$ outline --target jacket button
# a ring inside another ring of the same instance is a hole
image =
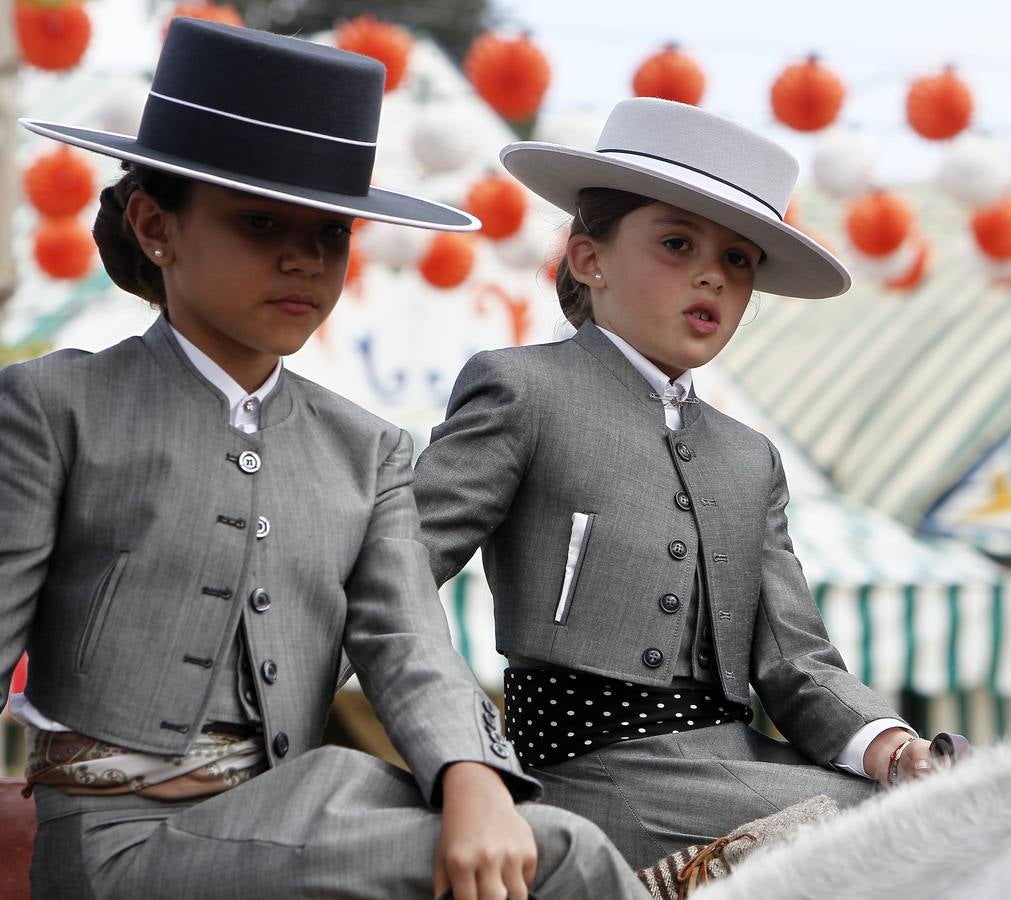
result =
[[[709,668],[710,659],[709,655],[705,650],[698,652],[697,660],[700,667],[705,668]]]
[[[257,540],[263,540],[270,532],[270,528],[271,528],[269,520],[263,516],[259,516],[257,520],[256,535]]]
[[[497,713],[485,711],[482,716],[484,722],[487,727],[497,728],[498,722],[498,718]]]
[[[482,699],[481,705],[484,712],[489,714],[493,714],[497,715],[498,710],[494,703],[489,699]]]
[[[249,600],[252,607],[257,613],[264,613],[271,607],[271,600],[267,591],[262,588],[256,588],[250,595]]]
[[[279,757],[283,757],[288,753],[290,746],[289,737],[285,732],[281,731],[274,736],[272,743],[275,754]]]
[[[262,665],[261,670],[263,678],[268,684],[273,684],[277,681],[278,673],[278,668],[276,662],[271,659],[266,659]]]
[[[504,742],[496,742],[491,745],[491,749],[494,754],[503,759],[507,759],[509,756],[509,745]]]
[[[691,460],[693,455],[689,447],[683,442],[678,442],[676,445],[676,452],[680,459],[687,462]]]
[[[678,507],[686,511],[691,508],[691,502],[688,494],[683,491],[681,491],[676,494],[675,501]]]
[[[257,472],[261,467],[261,460],[258,454],[252,451],[244,451],[238,456],[237,463],[240,470],[247,474],[251,474]]]
[[[647,648],[642,655],[642,660],[645,665],[650,668],[657,668],[662,665],[664,657],[663,653],[658,648]]]
[[[676,559],[680,560],[685,558],[687,555],[687,546],[683,541],[675,540],[670,543],[668,548],[671,556]]]
[[[660,609],[665,613],[670,614],[676,613],[680,609],[681,603],[680,599],[676,594],[668,593],[660,597],[659,602]]]

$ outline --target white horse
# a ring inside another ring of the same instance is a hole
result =
[[[725,878],[701,886],[690,897],[699,900],[909,900],[913,898],[985,900],[1011,899],[1011,741],[978,749],[954,767],[892,789],[838,815],[804,827],[786,841],[757,849]]]

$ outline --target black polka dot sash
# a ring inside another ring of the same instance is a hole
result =
[[[716,689],[706,686],[670,689],[644,686],[585,673],[559,669],[507,669],[505,673],[505,729],[523,765],[536,767],[555,764],[613,743],[735,722],[750,722],[753,714],[749,707],[730,702]]]

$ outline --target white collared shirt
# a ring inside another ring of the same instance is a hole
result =
[[[663,397],[666,389],[681,387],[684,392],[681,397],[687,396],[692,386],[692,370],[687,370],[677,379],[672,380],[624,339],[600,326],[595,326],[608,338],[644,378],[658,396]],[[833,766],[865,777],[870,777],[863,768],[863,761],[865,751],[874,738],[889,728],[898,727],[916,735],[904,722],[893,718],[882,718],[870,722],[861,727],[832,762]],[[664,402],[664,409],[667,427],[679,431],[683,425],[679,404]]]
[[[202,376],[226,396],[229,406],[229,421],[231,425],[247,433],[255,433],[260,428],[260,409],[262,402],[274,388],[280,376],[283,362],[279,359],[274,369],[263,384],[251,394],[247,393],[226,371],[175,329],[170,326],[174,336],[189,360]]]
[[[256,433],[260,427],[260,411],[262,402],[276,386],[283,365],[280,359],[272,372],[261,386],[251,394],[247,393],[226,371],[173,327],[172,332],[182,350],[198,372],[226,397],[229,405],[229,424],[247,433]],[[23,724],[44,730],[64,732],[72,730],[66,726],[47,717],[34,707],[23,692],[9,695],[9,709],[12,717]]]
[[[684,425],[678,400],[682,400],[689,395],[692,387],[692,371],[688,368],[676,379],[671,379],[654,364],[620,336],[596,324],[596,327],[616,346],[646,381],[663,403],[667,427],[673,430],[680,430]]]

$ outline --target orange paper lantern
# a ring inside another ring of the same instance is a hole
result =
[[[468,233],[445,232],[435,235],[427,251],[419,263],[419,271],[428,283],[438,288],[447,289],[455,287],[462,283],[469,275],[474,266],[475,258],[474,237]]]
[[[168,25],[172,18],[180,16],[194,18],[236,26],[244,27],[245,23],[241,14],[236,7],[230,4],[196,3],[177,3],[166,21],[163,33],[167,32]]]
[[[811,56],[806,62],[789,66],[776,78],[771,91],[771,102],[774,115],[780,122],[796,130],[807,132],[823,129],[837,118],[845,97],[845,87],[839,78],[830,70],[821,64],[816,56]]]
[[[953,67],[949,67],[939,75],[918,78],[912,84],[907,95],[906,106],[907,119],[913,129],[923,137],[933,140],[941,140],[951,138],[962,131],[969,125],[973,110],[973,100],[969,88],[956,74]]]
[[[998,261],[1005,261],[1011,258],[1011,197],[1006,197],[991,206],[979,210],[972,216],[971,225],[977,245],[986,256]]]
[[[352,239],[349,246],[349,253],[345,276],[345,285],[353,285],[359,281],[364,270],[365,262],[365,258],[363,253],[358,246],[356,240]]]
[[[851,203],[846,218],[846,230],[853,245],[861,252],[871,256],[885,256],[897,250],[910,233],[914,220],[913,212],[900,197],[885,191],[879,191],[860,198]]]
[[[918,286],[926,276],[930,254],[930,247],[922,237],[917,237],[915,256],[913,262],[907,270],[897,277],[886,281],[886,287],[893,290],[910,290]]]
[[[69,3],[59,7],[35,5],[24,0],[18,0],[15,7],[15,22],[21,58],[26,62],[38,68],[55,71],[69,69],[79,62],[90,42],[91,26],[87,11],[78,3]]]
[[[692,57],[680,51],[676,45],[670,44],[657,53],[649,57],[638,67],[633,77],[633,93],[639,97],[655,97],[695,105],[700,102],[705,89],[705,77],[702,70]]]
[[[411,36],[407,31],[397,25],[381,22],[369,15],[362,15],[345,23],[338,28],[336,36],[337,46],[345,50],[357,53],[377,59],[385,65],[387,71],[384,91],[389,92],[396,88],[401,82],[405,73],[413,43]]]
[[[522,225],[527,206],[527,199],[521,186],[517,182],[500,176],[494,175],[477,182],[471,189],[466,199],[465,208],[483,222],[481,233],[492,240],[500,240],[511,236],[517,232]]]
[[[90,231],[75,218],[69,217],[42,220],[35,235],[34,256],[41,269],[54,278],[69,279],[78,279],[88,272],[96,249]]]
[[[537,112],[550,81],[550,67],[545,56],[526,35],[510,40],[501,38],[487,32],[475,38],[464,60],[463,67],[478,94],[503,117],[512,121],[526,120]]]
[[[800,210],[800,202],[795,196],[790,199],[783,219],[784,223],[796,228],[800,229],[800,223],[801,219]]]
[[[56,150],[37,158],[24,174],[24,190],[30,202],[43,216],[54,217],[73,216],[80,212],[95,195],[95,178],[91,166],[82,154],[73,151],[64,144]]]

